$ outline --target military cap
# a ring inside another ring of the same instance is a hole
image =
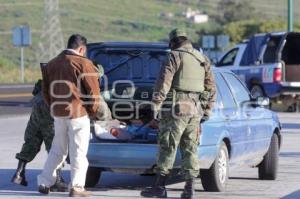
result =
[[[182,29],[175,28],[177,29],[173,29],[169,34],[169,39],[170,41],[177,37],[187,37],[187,36],[186,32]]]

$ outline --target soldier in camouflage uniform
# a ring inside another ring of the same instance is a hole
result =
[[[158,143],[159,149],[157,163],[157,178],[154,186],[141,192],[141,196],[150,197],[166,198],[167,194],[165,186],[167,177],[174,164],[178,146],[179,146],[182,157],[182,172],[186,183],[181,198],[193,198],[194,192],[194,180],[199,174],[199,165],[198,148],[200,141],[200,124],[209,118],[210,111],[215,101],[216,89],[214,78],[211,69],[209,59],[201,53],[193,48],[184,31],[176,29],[169,33],[169,44],[171,51],[162,67],[154,89],[153,101],[154,105],[154,112],[157,113],[161,108],[161,119],[159,125]]]
[[[14,183],[22,185],[27,187],[28,183],[25,177],[25,168],[27,163],[32,161],[40,150],[42,144],[44,141],[46,149],[49,153],[54,135],[54,131],[53,118],[51,117],[49,109],[45,103],[41,94],[41,79],[35,85],[34,89],[32,93],[34,96],[31,102],[33,106],[31,114],[25,131],[24,140],[25,142],[22,147],[21,152],[16,154],[16,157],[19,161],[17,170],[13,177],[11,181]],[[56,171],[58,175],[56,183],[52,188],[53,191],[67,191],[67,186],[61,176],[60,169]]]

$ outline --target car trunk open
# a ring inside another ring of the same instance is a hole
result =
[[[136,135],[138,135],[129,140],[115,139],[116,140],[96,138],[102,142],[142,143],[140,144],[150,143],[152,144],[156,142],[157,129],[148,128],[147,125],[153,117],[153,114],[150,103],[152,98],[153,88],[155,80],[158,75],[160,67],[166,56],[168,50],[160,49],[132,49],[112,48],[105,49],[99,48],[94,52],[90,52],[91,56],[90,57],[94,62],[103,66],[105,75],[101,82],[101,90],[103,97],[111,110],[113,118],[114,118],[126,123],[130,132]],[[134,123],[133,121],[140,121],[139,124]]]

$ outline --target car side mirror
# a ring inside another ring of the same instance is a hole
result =
[[[270,105],[270,101],[268,97],[258,97],[257,96],[256,101],[257,106],[263,107],[264,106],[269,106]]]

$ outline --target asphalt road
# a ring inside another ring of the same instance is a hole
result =
[[[280,162],[278,179],[274,181],[262,181],[258,180],[257,168],[239,168],[230,170],[230,178],[226,192],[220,193],[204,192],[200,180],[197,180],[197,187],[196,198],[221,199],[248,199],[252,198],[265,199],[300,199],[300,147],[299,143],[300,137],[300,114],[283,113],[279,113],[283,126],[283,145],[280,154]],[[23,187],[10,183],[11,178],[17,165],[17,160],[14,158],[16,153],[20,151],[23,140],[24,129],[29,117],[29,113],[10,114],[13,110],[9,110],[9,114],[3,114],[0,117],[0,188],[0,198],[10,199],[25,198],[58,198],[67,197],[68,193],[52,193],[48,196],[42,196],[37,192],[36,181],[36,176],[40,173],[47,156],[43,146],[41,151],[38,155],[32,162],[28,164],[28,168],[26,175],[29,182],[29,187]],[[140,198],[139,194],[141,189],[150,185],[154,182],[154,177],[150,177],[127,174],[104,173],[99,183],[96,188],[92,189],[94,196],[91,198]],[[170,198],[179,198],[184,184],[178,179],[171,179],[167,187]],[[69,181],[68,165],[64,170],[63,176]]]
[[[31,104],[30,103],[30,99],[32,98],[32,94],[31,93],[33,89],[33,85],[32,84],[28,84],[22,85],[24,84],[21,84],[17,85],[0,85],[0,118],[1,116],[12,115],[16,115],[25,114],[29,113],[31,109],[30,108]]]

